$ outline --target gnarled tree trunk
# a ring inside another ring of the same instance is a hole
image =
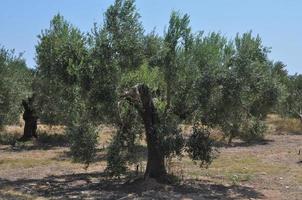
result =
[[[27,102],[26,100],[24,100],[22,101],[22,105],[24,108],[23,119],[25,122],[24,131],[23,136],[18,140],[21,141],[26,141],[32,138],[33,137],[37,138],[37,132],[36,134],[37,126],[37,117],[34,109],[32,103],[33,105],[33,96],[32,98],[28,98]]]
[[[157,127],[159,123],[158,115],[151,96],[149,89],[146,85],[138,85],[130,90],[124,95],[137,109],[143,120],[144,125],[145,129],[147,146],[148,152],[148,157],[146,169],[145,174],[145,178],[151,177],[152,178],[159,178],[166,175],[166,171],[164,162],[165,158],[162,150],[160,144],[159,137],[157,131]]]

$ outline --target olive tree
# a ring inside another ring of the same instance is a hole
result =
[[[50,22],[50,27],[46,29],[38,36],[39,40],[36,46],[36,59],[37,63],[36,74],[34,85],[36,106],[40,118],[43,123],[52,124],[59,124],[67,126],[67,130],[71,144],[71,154],[78,160],[88,162],[92,161],[92,154],[96,152],[97,136],[94,125],[89,123],[87,104],[84,94],[85,89],[82,82],[84,73],[88,67],[88,55],[87,42],[83,33],[78,29],[69,23],[60,14],[56,14]]]
[[[262,46],[261,40],[259,36],[253,37],[251,31],[240,36],[238,34],[234,42],[228,42],[218,35],[213,34],[198,44],[201,53],[207,52],[207,56],[200,56],[196,59],[201,70],[201,75],[196,83],[196,87],[198,100],[198,106],[201,107],[199,115],[201,121],[210,126],[217,126],[221,128],[225,135],[229,137],[229,142],[231,142],[233,137],[240,137],[246,140],[251,140],[261,138],[265,130],[265,127],[262,121],[277,103],[280,91],[278,85],[278,81],[272,76],[271,63],[267,57],[268,49]]]
[[[140,135],[139,130],[143,129],[145,136],[147,147],[147,164],[144,176],[159,179],[164,178],[167,174],[165,163],[165,159],[171,156],[180,155],[187,150],[194,160],[199,160],[207,163],[211,162],[213,156],[212,143],[206,132],[198,126],[194,129],[190,142],[186,142],[181,133],[179,126],[182,120],[174,110],[174,97],[177,93],[177,88],[181,85],[178,79],[182,70],[178,62],[178,56],[182,52],[187,52],[191,41],[190,38],[189,17],[186,15],[182,16],[174,11],[171,15],[170,24],[165,37],[163,49],[158,49],[164,53],[159,60],[159,66],[149,66],[147,62],[138,68],[119,74],[119,83],[117,87],[117,109],[119,114],[116,118],[118,127],[117,135],[114,138],[112,144],[109,148],[108,157],[108,166],[107,171],[113,175],[118,175],[125,172],[127,163],[129,163],[129,153],[135,153],[130,149],[136,137]],[[154,50],[152,55],[159,55]],[[118,70],[121,66],[117,64]],[[129,138],[134,138],[130,141],[129,142]]]
[[[43,122],[50,123],[61,124],[65,125],[71,122],[71,118],[77,118],[78,113],[73,113],[80,103],[75,101],[79,101],[80,95],[79,75],[86,64],[85,59],[87,54],[87,50],[85,44],[85,39],[82,33],[76,28],[67,22],[62,16],[58,14],[51,20],[49,29],[44,30],[38,37],[39,41],[36,47],[36,59],[37,61],[36,78],[34,86],[36,91],[38,106],[40,110],[40,117]]]
[[[298,118],[302,121],[302,96],[302,75],[296,75],[298,74],[291,76],[290,76],[288,80],[287,87],[288,95],[286,99],[283,103],[284,108],[284,112],[293,117]]]
[[[22,57],[22,53],[18,56],[15,55],[14,51],[10,51],[1,46],[0,51],[0,127],[6,124],[16,124],[19,120],[22,109],[22,100],[30,96],[32,92],[31,87],[32,80],[33,74],[32,70],[28,69],[26,65],[25,61]]]

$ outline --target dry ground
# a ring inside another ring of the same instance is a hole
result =
[[[267,121],[270,127],[265,141],[252,144],[247,144],[235,139],[233,146],[219,147],[220,155],[208,169],[201,169],[185,157],[180,160],[175,159],[168,163],[169,171],[180,178],[180,183],[173,185],[163,185],[150,180],[143,182],[139,181],[129,184],[125,178],[117,179],[108,179],[103,172],[106,166],[106,152],[104,148],[109,141],[113,130],[109,128],[102,128],[100,148],[97,159],[86,171],[81,164],[73,163],[68,154],[68,147],[66,147],[66,139],[62,133],[62,127],[47,127],[39,126],[40,140],[18,145],[14,148],[10,145],[0,145],[0,199],[9,199],[13,200],[22,199],[202,199],[275,199],[302,200],[302,155],[298,155],[298,151],[302,148],[302,130],[298,121],[280,119],[276,116],[270,116]],[[23,130],[17,127],[9,127],[8,134],[17,135]]]

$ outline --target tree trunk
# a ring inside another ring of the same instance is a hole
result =
[[[159,122],[158,115],[153,102],[149,89],[146,85],[137,85],[135,90],[130,93],[131,97],[139,101],[135,103],[137,109],[143,120],[144,125],[146,134],[147,147],[148,151],[148,157],[146,169],[145,174],[145,178],[159,178],[166,175],[166,171],[164,162],[165,158],[162,150],[160,144],[159,137],[157,132],[157,128]]]
[[[167,93],[166,94],[167,102],[165,110],[165,115],[167,113],[170,108],[171,100],[171,86],[168,82],[167,87]]]
[[[230,145],[232,143],[233,135],[231,132],[228,140],[228,145]]]
[[[302,114],[300,113],[298,114],[301,122],[302,124]]]
[[[234,137],[238,136],[239,132],[239,126],[238,125],[234,125],[230,131],[230,133],[228,142],[229,146],[231,144]]]
[[[26,100],[21,101],[24,108],[23,119],[25,122],[24,131],[23,136],[18,140],[21,141],[26,141],[32,138],[33,137],[37,138],[37,132],[36,134],[37,126],[37,117],[35,114],[32,103],[33,103],[33,98],[28,98],[27,102]]]

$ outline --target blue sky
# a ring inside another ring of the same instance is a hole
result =
[[[230,38],[234,38],[237,32],[241,33],[252,30],[254,34],[258,34],[262,37],[264,45],[273,48],[269,57],[274,60],[280,60],[287,64],[288,70],[291,74],[298,73],[302,73],[302,61],[301,57],[302,49],[302,0],[164,0],[136,0],[137,7],[142,17],[141,20],[147,33],[155,27],[157,32],[162,34],[168,23],[169,17],[172,10],[178,10],[184,13],[188,13],[191,18],[191,24],[193,31],[205,30],[205,32],[218,31]],[[83,31],[89,32],[94,22],[101,23],[103,14],[109,5],[113,3],[113,0],[7,0],[1,0],[0,5],[1,9],[0,14],[0,44],[10,49],[14,49],[18,52],[24,52],[24,56],[29,66],[34,67],[35,47],[37,43],[37,35],[44,29],[49,27],[49,22],[54,15],[59,12],[68,20]]]

